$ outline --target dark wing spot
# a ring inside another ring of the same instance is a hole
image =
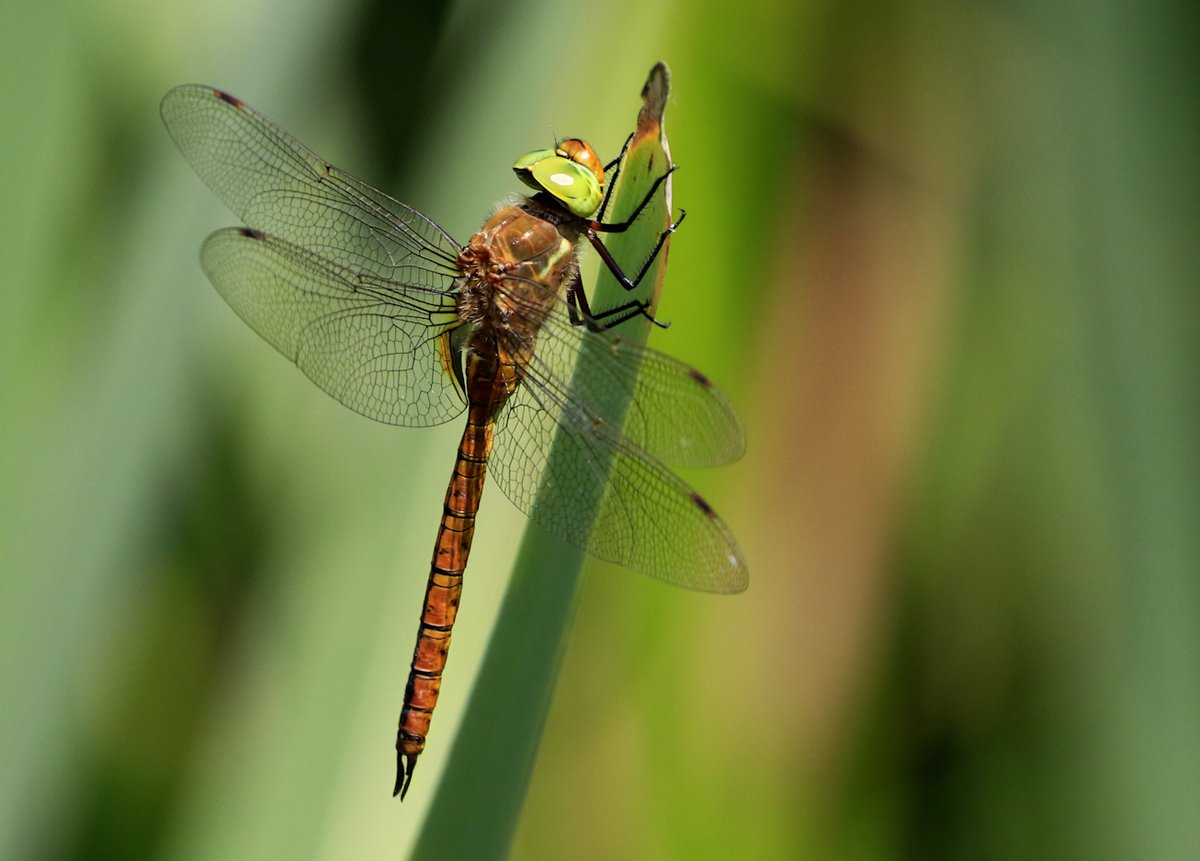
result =
[[[710,517],[716,517],[715,513],[711,506],[697,493],[693,491],[689,494],[691,499],[704,514]]]
[[[702,373],[694,369],[688,369],[689,376],[703,387],[708,388],[712,387],[711,381]]]
[[[264,238],[264,234],[261,232],[248,227],[239,227],[238,231],[242,236],[256,240],[260,240]]]
[[[214,95],[221,100],[238,109],[242,109],[245,107],[244,103],[233,96],[221,90],[214,90]]]

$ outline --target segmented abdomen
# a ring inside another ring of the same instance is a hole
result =
[[[472,405],[468,412],[468,418],[447,492],[437,538],[397,736],[398,770],[394,794],[405,794],[417,757],[423,752],[433,710],[436,706],[462,587],[462,579],[470,550],[492,442],[494,412],[486,405]]]

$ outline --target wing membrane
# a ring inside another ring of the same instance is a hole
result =
[[[560,300],[540,328],[528,373],[535,384],[551,390],[550,399],[622,430],[635,446],[669,465],[688,467],[718,466],[740,458],[745,449],[744,432],[734,410],[722,393],[699,371],[661,352],[625,340],[611,332],[595,332],[570,323],[565,302]],[[574,374],[575,367],[587,367],[587,374]]]
[[[202,266],[219,293],[248,325],[293,362],[321,388],[354,411],[385,423],[415,427],[440,424],[461,413],[466,400],[445,369],[443,335],[459,324],[452,297],[439,291],[367,278],[277,237],[245,229],[231,228],[213,233],[201,247]]]
[[[578,406],[584,404],[606,421],[623,428],[625,434],[636,445],[671,466],[718,466],[740,458],[745,450],[745,436],[737,416],[727,399],[704,375],[679,360],[606,332],[592,332],[587,327],[570,325],[562,302],[542,326],[531,372],[546,386],[552,381],[572,380],[571,387],[557,387],[559,397]],[[582,363],[589,373],[572,376],[572,370]],[[620,404],[628,404],[628,414],[620,415]]]
[[[507,497],[542,527],[602,559],[636,569],[671,584],[711,592],[738,592],[745,589],[748,577],[745,559],[725,524],[686,483],[609,424],[591,422],[588,415],[577,410],[563,410],[552,401],[549,390],[528,384],[519,389],[499,419],[490,471]]]
[[[724,462],[740,454],[744,444],[741,428],[724,398],[708,381],[687,366],[653,350],[631,345],[609,335],[571,326],[561,307],[544,324],[524,380],[499,417],[490,471],[505,495],[544,528],[603,559],[634,568],[675,585],[712,592],[738,592],[745,588],[748,576],[745,559],[725,524],[692,488],[662,464],[662,458],[694,465]],[[626,390],[633,393],[624,422],[619,405]],[[576,361],[586,370],[572,377]],[[517,345],[507,345],[509,353],[519,353]]]
[[[350,269],[370,273],[377,277],[430,287],[458,274],[455,264],[458,246],[441,228],[420,213],[324,161],[280,127],[235,98],[213,88],[200,85],[187,85],[171,90],[160,104],[163,121],[182,153],[206,184],[249,226],[305,248]]]

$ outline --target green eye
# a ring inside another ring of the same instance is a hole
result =
[[[519,157],[514,164],[513,168],[524,181],[525,177],[522,174],[529,171],[535,164],[547,158],[554,157],[556,154],[554,150],[548,149],[542,149],[529,152]]]
[[[603,194],[600,184],[592,172],[574,161],[557,155],[551,150],[538,150],[523,155],[514,164],[513,168],[523,182],[533,188],[546,191],[563,203],[572,214],[582,218],[588,218],[596,212],[602,200]]]

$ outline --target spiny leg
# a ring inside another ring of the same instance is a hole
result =
[[[629,218],[622,222],[605,223],[600,219],[589,221],[589,229],[598,232],[623,232],[635,223],[663,183],[678,169],[678,165],[672,165],[667,171],[657,178]],[[609,189],[611,193],[611,184]]]
[[[576,326],[585,325],[590,331],[599,332],[605,331],[637,316],[642,316],[661,328],[667,328],[670,324],[659,321],[649,312],[649,302],[633,299],[628,302],[600,312],[592,313],[580,278],[577,272],[568,287],[566,295],[569,321]]]
[[[628,277],[597,234],[603,232],[622,233],[638,220],[661,186],[678,167],[674,165],[656,179],[628,219],[618,223],[606,223],[602,221],[619,171],[619,167],[634,136],[630,135],[626,140],[618,157],[604,167],[607,173],[615,164],[618,168],[610,181],[596,219],[587,223],[585,234],[605,265],[625,290],[632,291],[640,284],[663,248],[667,239],[685,219],[687,211],[681,210],[680,218],[660,233],[654,247],[633,279]],[[608,329],[636,316],[642,316],[661,328],[667,328],[668,324],[657,320],[649,311],[649,302],[634,300],[596,314],[590,310],[582,284],[576,275],[568,289],[569,316],[573,325],[587,325],[593,332]]]
[[[616,158],[604,166],[607,188],[601,206],[596,215],[596,220],[602,222],[610,201],[611,195],[620,172],[620,168],[626,153],[635,135],[631,133],[627,138]]]
[[[679,220],[669,225],[659,236],[654,248],[643,264],[636,277],[631,280],[623,271],[594,230],[589,226],[586,232],[586,236],[609,270],[623,287],[628,291],[634,290],[641,282],[663,248],[666,240],[683,222],[686,216],[686,210],[682,210]]]

